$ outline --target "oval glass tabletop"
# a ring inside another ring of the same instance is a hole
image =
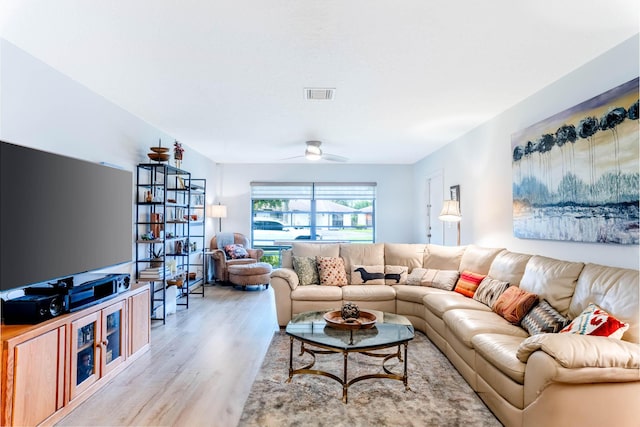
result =
[[[305,342],[322,346],[344,350],[361,350],[404,343],[414,338],[414,328],[406,317],[396,314],[371,310],[363,310],[376,315],[376,323],[374,327],[369,329],[363,329],[347,330],[334,328],[328,325],[323,316],[330,310],[304,312],[293,317],[286,327],[287,334]]]

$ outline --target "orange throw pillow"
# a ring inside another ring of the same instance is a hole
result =
[[[527,292],[515,286],[511,286],[504,291],[496,301],[492,307],[493,311],[500,315],[512,324],[519,324],[525,316],[533,307],[538,301],[538,295]]]
[[[455,286],[454,291],[459,293],[467,297],[472,298],[481,282],[487,276],[464,270],[461,274]]]

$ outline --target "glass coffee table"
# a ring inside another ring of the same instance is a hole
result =
[[[328,325],[323,316],[330,310],[301,313],[293,317],[286,327],[286,332],[290,337],[290,349],[289,376],[287,382],[291,382],[293,376],[299,374],[321,375],[331,378],[342,384],[343,390],[342,399],[343,403],[348,403],[348,389],[352,384],[366,379],[381,378],[393,379],[402,381],[406,390],[409,390],[407,371],[407,352],[408,342],[414,338],[414,329],[408,319],[400,315],[372,310],[363,310],[376,315],[376,323],[371,329],[337,329]],[[348,357],[350,353],[360,353],[367,356],[383,358],[382,367],[384,373],[373,373],[356,377],[348,380]],[[342,377],[322,370],[312,369],[315,364],[317,354],[331,354],[334,353],[343,353],[343,368]],[[299,357],[306,353],[312,356],[312,362],[298,369],[293,369],[293,347],[296,340],[301,343]],[[403,363],[403,373],[395,373],[386,368],[385,363],[392,358],[396,358]],[[392,352],[378,353],[373,351],[388,349],[398,347]],[[400,350],[404,346],[404,353]]]

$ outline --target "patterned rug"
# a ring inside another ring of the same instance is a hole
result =
[[[500,422],[495,418],[443,354],[419,331],[409,344],[408,369],[410,390],[406,391],[401,381],[388,379],[368,379],[349,386],[347,404],[342,403],[342,385],[331,378],[315,375],[294,375],[291,383],[287,383],[289,360],[289,337],[282,331],[275,333],[264,362],[257,376],[243,410],[239,426],[279,427],[284,426],[350,426],[501,426]],[[369,373],[382,372],[381,359],[355,354],[349,354],[349,378]],[[329,371],[341,377],[343,363],[342,354],[318,355],[314,368]],[[311,361],[311,355],[299,356],[300,342],[294,342],[294,370]],[[394,372],[402,373],[403,364],[396,359],[391,359],[385,365]]]

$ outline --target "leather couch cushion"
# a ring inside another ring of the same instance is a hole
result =
[[[492,333],[516,336],[517,337],[527,338],[529,334],[521,328],[512,324],[492,311],[477,310],[471,309],[453,309],[444,313],[443,319],[447,327],[453,335],[470,348],[472,348],[472,344],[471,339],[476,335],[483,333]],[[477,301],[473,301],[482,306],[485,306]]]
[[[342,300],[342,291],[341,287],[335,286],[317,286],[312,285],[308,286],[299,286],[291,292],[291,300],[314,301],[338,301]]]
[[[487,274],[494,259],[498,254],[504,250],[504,248],[486,248],[474,245],[468,245],[465,250],[461,258],[459,269],[459,271],[470,271],[478,274],[487,275]]]
[[[521,362],[516,356],[519,345],[526,339],[525,337],[499,334],[478,334],[473,337],[471,341],[476,352],[506,375],[520,384],[524,384],[524,377],[526,364]]]
[[[366,285],[350,285],[342,288],[343,300],[348,301],[354,300],[355,301],[380,301],[395,300],[396,296],[396,291],[390,286]]]
[[[639,322],[640,324],[639,299],[640,271],[636,270],[609,267],[596,264],[586,264],[578,280],[574,295],[570,305],[569,315],[572,319],[576,317],[592,302],[621,321],[630,324],[629,328],[621,338],[625,341],[638,342],[640,338]]]
[[[528,292],[538,295],[541,299],[545,299],[559,312],[566,317],[569,310],[570,302],[575,290],[578,278],[584,266],[582,262],[568,262],[540,256],[532,256],[527,264],[524,275],[520,283],[520,288]]]
[[[428,244],[424,254],[423,264],[423,268],[445,270],[459,270],[461,259],[466,247],[464,246],[458,246],[452,247]]]
[[[491,312],[491,308],[478,301],[466,297],[454,292],[441,291],[444,293],[432,293],[423,297],[423,303],[427,309],[440,318],[442,318],[446,311],[454,309],[470,309]]]
[[[310,243],[292,242],[292,255],[296,256],[309,257],[323,256],[324,257],[338,257],[340,254],[340,245],[336,243]]]
[[[380,243],[378,244],[340,244],[340,251],[339,256],[344,260],[348,283],[351,283],[351,271],[353,265],[380,266],[384,269],[385,262],[384,255],[384,250],[385,244]]]
[[[512,252],[505,250],[495,256],[488,273],[488,276],[494,279],[507,282],[512,286],[519,286],[521,280],[524,274],[526,266],[532,255]]]
[[[385,243],[384,248],[384,261],[386,265],[399,266],[407,266],[409,272],[418,267],[422,267],[426,245],[424,244]]]

